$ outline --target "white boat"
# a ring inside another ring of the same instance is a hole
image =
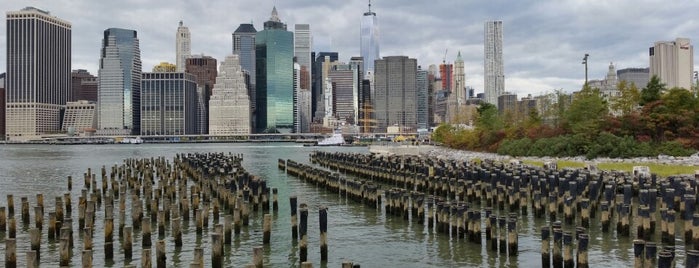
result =
[[[337,146],[345,144],[345,141],[341,133],[334,133],[333,135],[318,142],[316,146]]]

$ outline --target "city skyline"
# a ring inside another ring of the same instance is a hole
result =
[[[408,4],[394,0],[372,1],[372,10],[380,16],[381,32],[381,56],[405,55],[418,59],[418,64],[426,68],[431,64],[440,64],[447,48],[446,62],[453,62],[460,49],[465,62],[466,85],[476,88],[476,92],[483,92],[483,22],[489,20],[501,20],[506,24],[504,46],[506,90],[522,96],[560,88],[569,92],[579,89],[584,79],[584,70],[581,61],[583,55],[589,52],[589,79],[600,79],[604,77],[609,62],[614,62],[618,69],[633,67],[648,67],[647,49],[656,41],[685,37],[696,40],[699,27],[687,10],[697,10],[699,3],[681,3],[666,5],[659,1],[622,1],[593,3],[574,1],[547,2],[525,1],[514,3],[499,1],[478,4],[447,1],[431,3],[415,2]],[[31,6],[49,11],[53,15],[69,21],[73,24],[73,69],[85,69],[96,75],[97,71],[102,30],[115,27],[137,30],[141,39],[144,71],[163,61],[175,62],[174,35],[179,20],[184,20],[192,33],[192,53],[209,55],[222,60],[230,51],[230,34],[242,23],[252,22],[259,30],[275,2],[254,3],[250,1],[210,1],[206,3],[173,2],[165,6],[160,0],[136,5],[112,5],[108,3],[89,1],[19,1],[3,4],[5,13]],[[359,1],[345,2],[305,1],[276,3],[277,8],[287,24],[307,23],[311,25],[316,51],[339,51],[341,61],[348,61],[350,57],[359,55],[359,26],[362,15],[367,9],[367,2]],[[0,26],[0,72],[6,72],[6,28]],[[167,19],[152,20],[153,16]]]

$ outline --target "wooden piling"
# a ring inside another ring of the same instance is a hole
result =
[[[124,228],[124,235],[122,247],[123,247],[125,259],[127,260],[131,260],[132,258],[132,250],[133,236],[132,238],[133,227],[129,226]]]
[[[8,194],[10,195],[7,195],[7,201],[8,217],[13,218],[14,216],[14,199],[12,194]]]
[[[579,234],[578,237],[577,252],[576,263],[576,267],[579,268],[585,268],[589,267],[588,258],[588,253],[589,235],[585,234]]]
[[[278,211],[278,189],[276,188],[272,188],[273,198],[273,211]]]
[[[92,252],[91,250],[83,250],[82,253],[81,257],[82,259],[82,267],[85,268],[91,268],[93,259]]]
[[[290,198],[291,218],[292,238],[294,240],[298,239],[298,234],[297,213],[297,197],[295,196],[291,196]]]
[[[214,233],[211,235],[212,241],[212,267],[214,268],[218,268],[223,267],[223,254],[222,250],[223,246],[222,235],[219,233]]]
[[[12,268],[17,267],[16,243],[16,238],[7,238],[9,239],[5,239],[5,267],[8,268]]]
[[[21,197],[21,214],[22,224],[25,225],[29,225],[30,223],[29,203],[27,197]]]
[[[645,241],[638,239],[637,239],[633,241],[634,257],[634,268],[643,268],[643,263],[644,259],[643,252],[645,245]]]
[[[7,228],[7,222],[6,207],[0,207],[0,232],[6,232]]]
[[[41,237],[41,230],[36,228],[35,228],[29,230],[31,250],[36,252],[37,264],[40,259],[40,255]]]
[[[321,262],[327,262],[328,258],[327,232],[328,223],[327,220],[327,207],[321,207],[319,210],[319,218],[320,240],[320,248]]]
[[[547,268],[551,266],[550,241],[550,227],[546,226],[545,226],[541,228],[541,241],[542,239],[541,252],[542,266],[543,268]]]
[[[39,262],[37,259],[37,254],[35,251],[31,250],[30,250],[26,252],[26,264],[28,268],[35,268],[39,267]]]
[[[182,247],[182,237],[181,222],[181,218],[178,217],[173,219],[171,229],[172,227],[172,234],[174,239],[175,247],[177,248]]]
[[[559,225],[558,226],[554,225],[557,223],[554,223],[553,232],[553,268],[559,268],[563,267],[563,252],[562,248],[563,232],[561,228],[560,228],[560,222],[556,222],[559,223]]]
[[[167,266],[166,261],[166,249],[165,240],[158,240],[156,246],[156,267],[159,268],[164,268]]]
[[[143,250],[142,248],[141,259],[141,268],[151,268],[152,266],[152,262],[151,249],[149,248],[144,248]]]
[[[514,217],[510,217],[508,220],[507,224],[508,238],[508,255],[511,256],[517,256],[518,254],[518,240],[516,224],[518,219]]]
[[[563,259],[564,267],[573,267],[574,263],[572,250],[573,236],[571,232],[565,231],[567,232],[563,232]]]
[[[271,232],[271,215],[269,214],[264,214],[263,221],[263,244],[270,244]]]
[[[254,267],[259,268],[263,267],[263,248],[261,247],[254,247],[253,250],[253,263]]]
[[[227,245],[231,245],[232,241],[232,224],[233,219],[232,215],[225,215],[224,218],[224,244]]]
[[[646,241],[644,250],[645,254],[644,266],[647,267],[656,267],[656,258],[657,248],[656,243],[652,242],[647,242]]]
[[[68,238],[66,238],[62,237],[60,241],[59,247],[60,265],[61,266],[69,266],[70,264],[70,260],[71,256],[70,251],[70,242]],[[62,234],[64,233],[68,233],[68,231],[63,232],[62,230]]]
[[[151,248],[152,244],[152,240],[151,235],[152,237],[151,222],[150,217],[144,217],[142,220],[142,239],[142,248]]]
[[[299,259],[301,263],[307,261],[307,251],[308,241],[307,243],[308,237],[307,233],[308,221],[308,210],[306,204],[302,203],[299,208],[300,216],[299,233],[300,237],[299,250]]]
[[[16,221],[14,217],[10,217],[8,221],[9,224],[8,229],[8,238],[16,238],[16,232],[17,230]]]

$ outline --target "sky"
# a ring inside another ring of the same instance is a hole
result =
[[[371,10],[377,13],[380,27],[380,56],[404,55],[416,59],[423,68],[446,61],[452,63],[460,50],[465,63],[466,85],[483,92],[483,57],[484,21],[502,19],[504,31],[503,53],[505,76],[505,90],[523,97],[527,94],[537,95],[560,89],[569,92],[579,90],[584,82],[583,55],[588,54],[589,79],[603,79],[612,61],[618,69],[633,67],[648,67],[648,49],[654,42],[672,40],[680,36],[699,41],[699,20],[695,13],[699,10],[699,1],[629,0],[490,0],[373,0]],[[232,51],[231,34],[242,23],[253,23],[258,32],[270,17],[272,7],[276,6],[281,19],[292,32],[296,23],[310,24],[314,40],[314,51],[339,51],[340,60],[346,62],[353,56],[359,56],[359,25],[362,14],[368,9],[366,0],[210,0],[202,1],[180,0],[0,0],[0,10],[7,12],[30,6],[49,11],[52,15],[72,22],[72,69],[86,69],[93,74],[97,74],[103,30],[114,27],[138,30],[144,72],[161,62],[175,62],[175,35],[179,20],[189,27],[192,38],[192,53],[208,55],[221,60]],[[6,71],[6,26],[0,26],[0,72]]]

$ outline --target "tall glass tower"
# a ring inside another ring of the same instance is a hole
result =
[[[105,134],[117,135],[140,134],[140,104],[141,82],[141,63],[139,43],[136,30],[111,28],[104,31],[99,70],[98,97],[98,132]]]
[[[23,139],[38,135],[60,131],[61,113],[71,96],[71,26],[70,22],[51,15],[45,11],[31,7],[27,7],[19,11],[11,11],[7,13],[7,53],[6,94],[6,113],[6,134],[8,139]]]
[[[361,20],[360,37],[360,53],[364,61],[364,74],[374,73],[374,68],[375,60],[379,59],[379,26],[376,13],[371,11],[371,3],[369,0],[369,7],[368,11],[364,13]]]
[[[290,132],[293,127],[293,94],[294,90],[293,79],[293,64],[294,46],[293,33],[287,30],[286,24],[282,23],[275,7],[272,12],[270,20],[264,23],[264,29],[256,34],[255,42],[256,66],[256,132]]]
[[[503,55],[503,28],[502,21],[485,21],[484,40],[484,75],[485,73],[484,84],[485,101],[494,105],[497,107],[498,103],[497,98],[504,93],[504,78]]]

